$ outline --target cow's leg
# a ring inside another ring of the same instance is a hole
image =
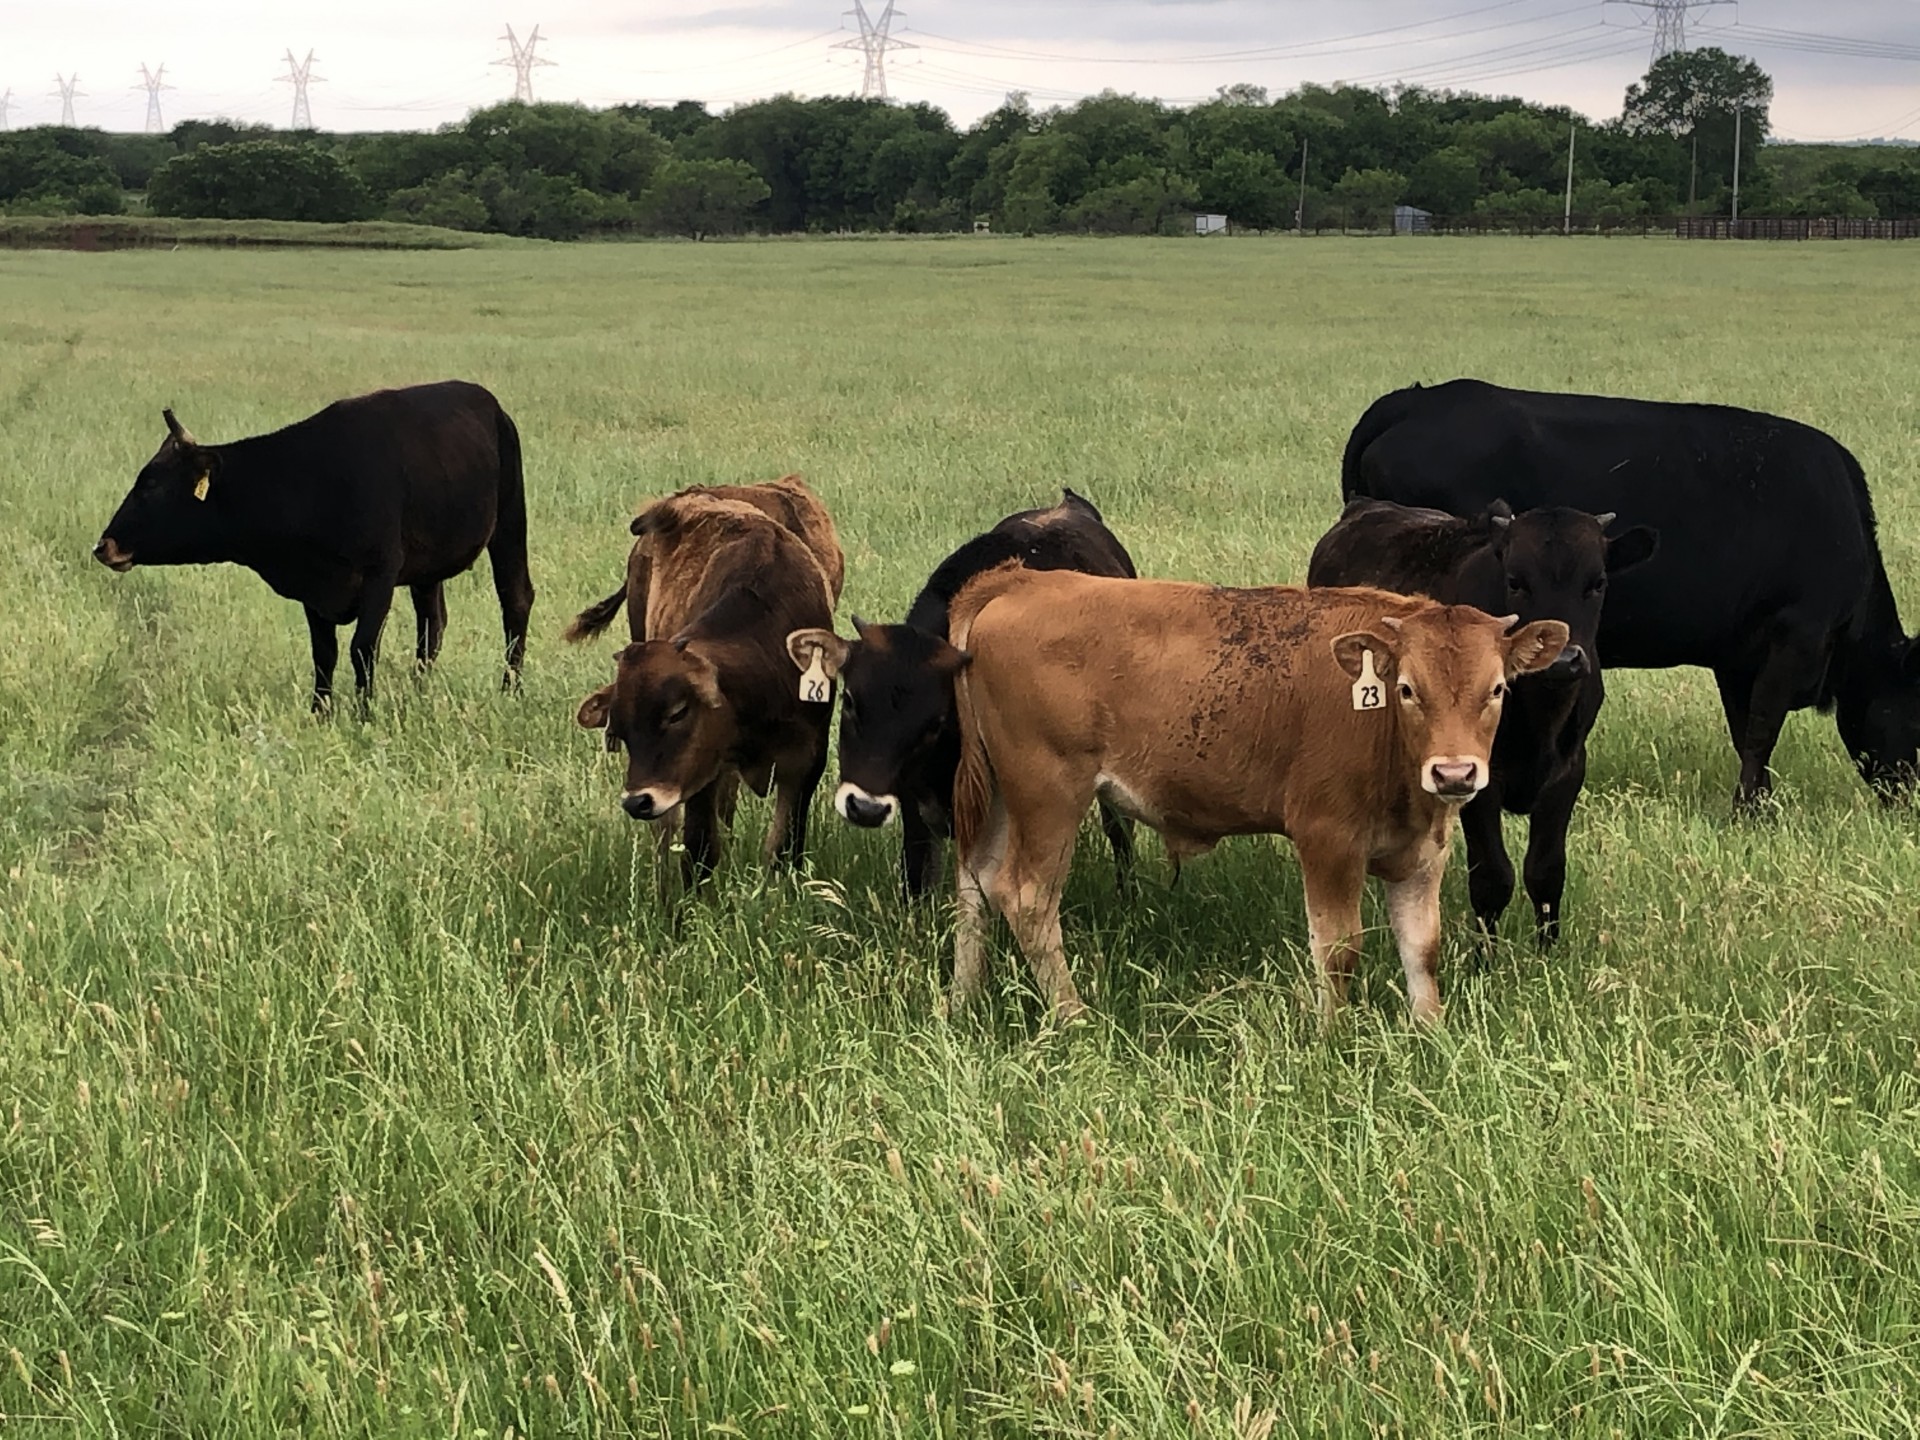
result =
[[[922,898],[932,889],[937,872],[940,837],[936,835],[912,800],[902,796],[901,815],[903,834],[902,862],[904,895],[910,901]]]
[[[357,696],[364,716],[372,696],[374,671],[382,631],[392,604],[394,584],[391,578],[379,579],[369,578],[364,584],[349,652],[355,675]]]
[[[1469,898],[1484,940],[1491,943],[1497,936],[1500,919],[1511,901],[1515,886],[1514,869],[1504,843],[1503,818],[1500,795],[1491,784],[1463,808],[1460,819],[1467,849]]]
[[[434,664],[440,650],[447,617],[443,585],[437,582],[409,586],[416,617],[416,668],[423,673]]]
[[[1126,891],[1132,878],[1134,854],[1132,822],[1105,802],[1099,801],[1100,822],[1113,853],[1116,876],[1116,889]]]
[[[983,987],[987,971],[986,931],[988,921],[986,899],[988,888],[995,882],[1006,851],[1006,813],[998,792],[993,795],[987,819],[970,849],[955,846],[957,919],[956,923],[954,968],[948,1009],[954,1014],[975,1000]]]
[[[1745,758],[1750,718],[1750,702],[1755,676],[1746,672],[1715,670],[1714,675],[1732,743],[1742,763],[1740,786],[1744,789],[1747,776]]]
[[[1824,656],[1822,638],[1803,632],[1780,633],[1756,675],[1747,701],[1744,734],[1735,741],[1741,756],[1741,770],[1735,798],[1737,808],[1752,809],[1767,799],[1771,790],[1770,758],[1788,713],[1817,688]]]
[[[1441,849],[1426,866],[1403,880],[1387,882],[1387,907],[1406,981],[1407,993],[1413,1018],[1423,1024],[1437,1023],[1442,1017],[1436,974],[1440,945],[1440,892],[1447,852]]]
[[[797,869],[804,854],[811,804],[826,765],[826,743],[823,735],[811,758],[791,766],[777,765],[774,778],[775,804],[763,852],[763,860],[770,865],[778,859]]]
[[[1559,937],[1566,872],[1566,838],[1571,816],[1584,782],[1586,755],[1583,743],[1563,774],[1543,789],[1529,817],[1530,830],[1524,868],[1526,889],[1533,907],[1538,943],[1543,950],[1551,946]]]
[[[1321,979],[1322,1018],[1331,1021],[1345,1001],[1350,978],[1358,967],[1362,929],[1360,907],[1365,871],[1362,859],[1340,844],[1317,845],[1310,841],[1296,845],[1302,872],[1306,903],[1310,948]]]
[[[1079,776],[1074,762],[1051,755],[1031,753],[1024,757],[1012,784],[1001,778],[1001,793],[1007,816],[1006,858],[988,885],[988,894],[1008,920],[1038,986],[1056,1021],[1066,1023],[1086,1012],[1065,958],[1058,910],[1082,820],[1094,796],[1094,776]]]
[[[490,566],[501,610],[505,645],[505,670],[501,687],[506,690],[518,689],[523,661],[530,614],[535,595],[528,569],[524,521],[518,527],[506,525],[503,518],[488,545]],[[630,616],[633,624],[642,623]],[[629,592],[629,605],[634,602]]]
[[[716,781],[689,797],[684,804],[682,877],[687,890],[694,890],[714,872],[718,861],[720,844],[720,825],[717,809],[720,782]]]
[[[337,628],[332,621],[320,615],[310,607],[304,607],[309,630],[314,677],[312,700],[313,713],[319,714],[327,712],[331,707],[333,677],[338,657],[338,641]]]

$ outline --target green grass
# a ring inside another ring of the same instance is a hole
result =
[[[988,242],[934,245],[531,248],[448,254],[0,254],[0,1255],[0,1410],[21,1434],[333,1435],[1910,1436],[1920,1433],[1920,1018],[1916,818],[1869,802],[1822,717],[1796,716],[1777,759],[1787,804],[1772,824],[1730,820],[1733,757],[1702,674],[1616,676],[1573,836],[1567,939],[1544,961],[1521,933],[1484,961],[1464,951],[1463,868],[1449,879],[1445,1030],[1410,1030],[1385,934],[1373,934],[1358,1003],[1330,1038],[1315,1024],[1298,874],[1284,842],[1232,841],[1173,884],[1154,846],[1128,902],[1097,839],[1084,846],[1067,903],[1068,948],[1097,1022],[1067,1035],[1040,1028],[1018,959],[1002,950],[1003,1003],[983,1023],[936,1016],[949,921],[895,903],[896,836],[852,832],[817,805],[810,877],[764,879],[748,863],[766,811],[753,805],[713,894],[672,914],[658,904],[648,834],[617,811],[617,765],[571,719],[612,648],[562,649],[560,625],[620,576],[630,506],[683,484],[805,472],[835,510],[850,561],[845,611],[892,617],[951,545],[1067,483],[1097,499],[1148,575],[1292,580],[1337,507],[1337,457],[1352,420],[1383,389],[1470,372],[1510,383],[1755,404],[1829,428],[1859,454],[1876,488],[1896,591],[1920,605],[1913,256],[1899,245],[1687,246],[1667,241]],[[410,616],[397,615],[372,723],[310,721],[300,616],[241,570],[105,572],[86,551],[159,435],[162,404],[210,441],[290,422],[337,395],[454,374],[493,386],[526,434],[538,605],[525,694],[496,694],[497,614],[484,573],[453,584],[448,651],[424,684],[406,675]]]
[[[381,221],[328,224],[292,221],[248,220],[166,219],[143,215],[111,216],[0,216],[0,248],[107,249],[167,248],[206,246],[396,250],[444,250],[490,248],[531,247],[537,243],[505,236],[479,234],[430,226]]]

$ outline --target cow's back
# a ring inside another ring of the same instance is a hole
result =
[[[752,590],[770,613],[769,632],[779,645],[790,630],[830,623],[833,600],[815,552],[801,537],[759,505],[700,491],[689,491],[658,502],[642,514],[649,527],[634,548],[646,547],[646,638],[668,638],[684,629],[734,591]]]
[[[797,473],[776,480],[736,486],[695,486],[684,492],[750,504],[801,540],[821,571],[832,603],[837,604],[844,585],[845,561],[835,525],[825,505]]]
[[[1470,515],[1501,499],[1519,510],[1553,505],[1618,516],[1621,526],[1647,524],[1660,530],[1659,553],[1610,585],[1598,642],[1609,666],[1735,665],[1765,640],[1766,617],[1787,609],[1842,629],[1883,574],[1873,533],[1870,504],[1856,461],[1831,437],[1792,420],[1730,407],[1512,390],[1469,379],[1394,393],[1375,403],[1354,430],[1343,471],[1343,493]]]

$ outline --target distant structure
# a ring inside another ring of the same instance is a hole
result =
[[[308,90],[309,84],[325,79],[311,73],[316,57],[310,48],[304,61],[297,61],[289,47],[284,56],[288,73],[275,78],[277,83],[290,83],[293,87],[293,103],[290,128],[294,130],[313,130]]]
[[[8,117],[11,105],[12,94],[10,88],[0,95],[0,131],[6,131],[9,127]]]
[[[1606,0],[1606,3],[1619,3],[1651,14],[1654,32],[1651,60],[1656,61],[1668,54],[1689,50],[1685,25],[1692,10],[1737,3],[1737,0]]]
[[[1431,234],[1432,211],[1404,204],[1399,204],[1393,208],[1393,231],[1396,235],[1407,234]]]
[[[81,92],[77,91],[78,78],[77,72],[69,77],[56,74],[57,92],[62,102],[62,115],[60,123],[64,128],[76,128],[74,101],[77,97],[84,98]]]
[[[164,63],[151,72],[143,62],[140,67],[142,82],[133,88],[145,89],[148,97],[145,132],[151,134],[163,133],[166,128],[163,117],[160,98],[162,90],[176,88],[164,83]]]
[[[1201,236],[1227,232],[1229,227],[1228,217],[1222,214],[1212,213],[1196,213],[1194,217],[1195,233]]]
[[[918,48],[910,43],[893,37],[890,32],[894,21],[902,18],[895,9],[895,0],[888,0],[877,22],[869,17],[863,0],[855,0],[854,10],[845,13],[856,18],[859,31],[857,36],[838,43],[832,48],[862,51],[865,58],[862,97],[890,99],[886,71],[886,56],[889,51]]]
[[[516,75],[514,100],[528,104],[534,103],[532,71],[537,66],[552,66],[555,62],[536,56],[536,48],[542,38],[537,23],[523,45],[517,38],[510,23],[503,37],[510,49],[510,55],[493,61],[494,65],[511,65]]]

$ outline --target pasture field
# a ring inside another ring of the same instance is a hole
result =
[[[1920,361],[1914,252],[1896,245],[1686,246],[1667,241],[968,241],[537,247],[450,253],[0,253],[0,1422],[19,1435],[1469,1436],[1911,1436],[1920,1433],[1920,818],[1870,801],[1823,716],[1795,716],[1776,759],[1785,804],[1769,822],[1730,818],[1735,762],[1703,673],[1614,675],[1572,841],[1567,937],[1542,959],[1518,909],[1491,955],[1467,947],[1463,859],[1448,880],[1444,1030],[1411,1030],[1386,934],[1373,932],[1356,1004],[1329,1036],[1316,1022],[1297,870],[1284,841],[1236,840],[1173,878],[1148,840],[1138,894],[1122,901],[1098,836],[1082,846],[1065,913],[1069,953],[1097,1020],[1065,1034],[1044,1027],[1005,933],[992,1014],[951,1024],[936,1013],[951,921],[896,901],[897,835],[849,831],[818,800],[809,875],[766,879],[749,864],[766,808],[753,804],[712,895],[671,912],[657,899],[650,834],[617,810],[618,766],[572,718],[613,647],[562,648],[559,628],[620,576],[632,506],[681,485],[805,472],[836,513],[850,566],[842,612],[896,618],[939,556],[1004,513],[1076,488],[1098,501],[1147,574],[1246,583],[1294,580],[1338,506],[1338,454],[1352,421],[1384,389],[1466,373],[1515,384],[1745,403],[1825,426],[1859,455],[1875,488],[1895,591],[1920,616]],[[411,678],[411,613],[396,610],[372,721],[309,719],[306,635],[297,610],[237,568],[108,574],[86,552],[160,435],[163,404],[209,442],[279,426],[349,392],[452,375],[493,387],[525,433],[537,603],[524,694],[497,693],[498,614],[484,569],[449,586],[450,633],[438,672]]]

